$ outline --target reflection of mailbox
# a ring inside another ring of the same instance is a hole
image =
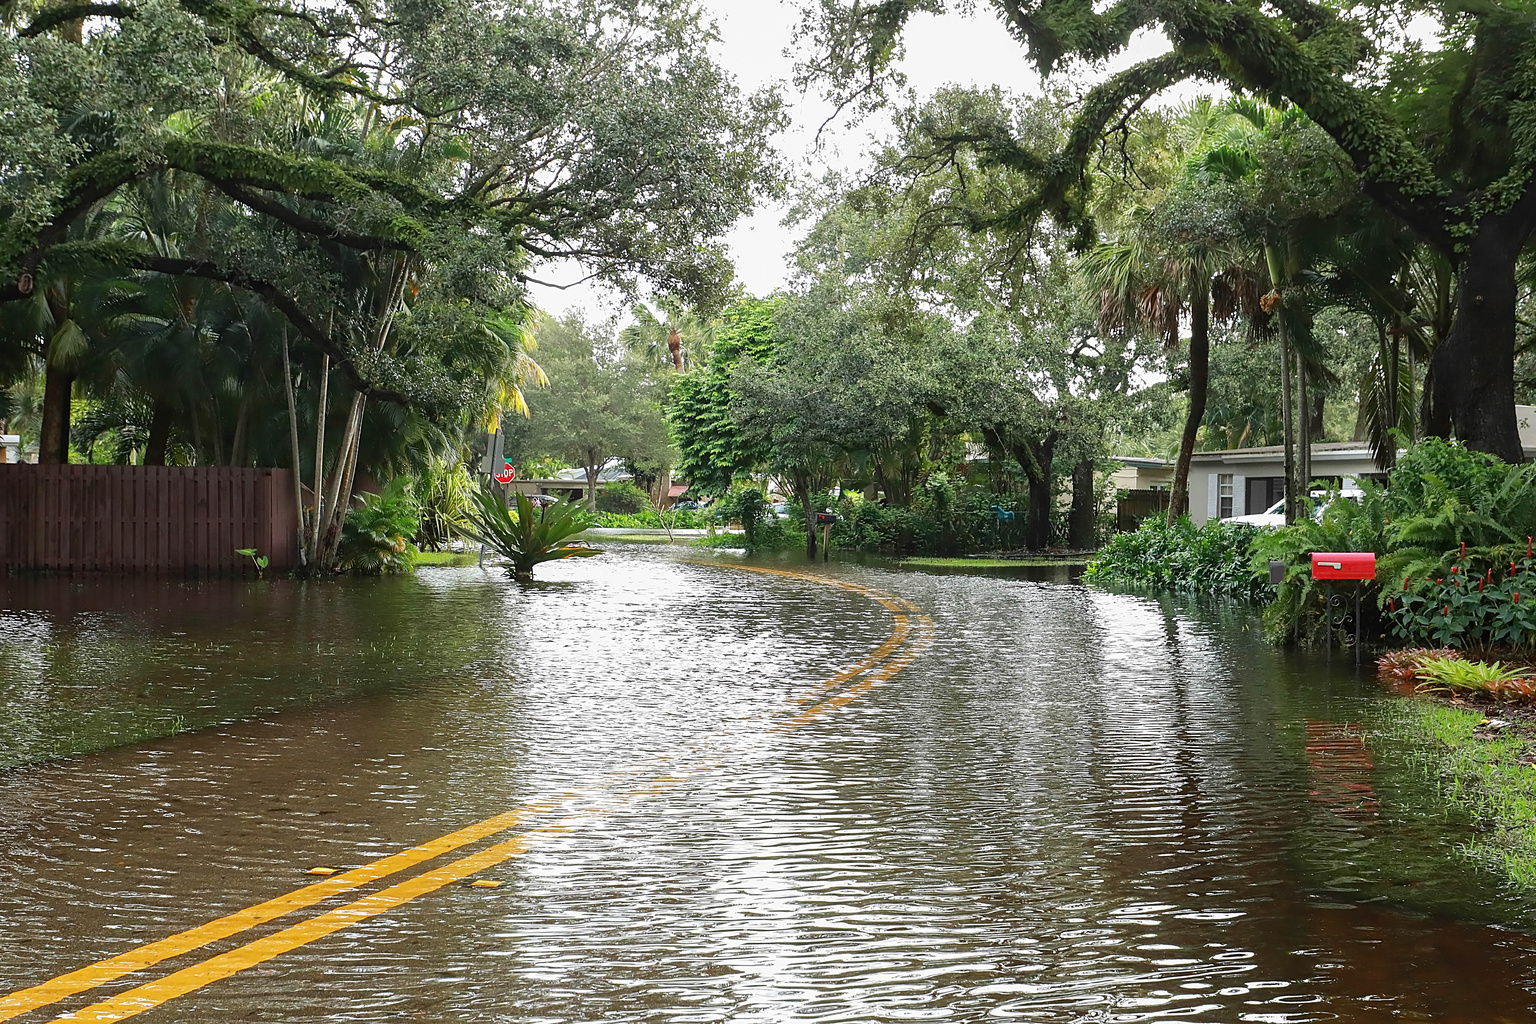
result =
[[[1324,581],[1353,581],[1374,580],[1376,575],[1376,557],[1373,552],[1314,552],[1310,555],[1313,579]]]
[[[816,515],[816,524],[819,526],[827,526],[838,522],[839,518],[836,514],[828,512],[818,512]]]

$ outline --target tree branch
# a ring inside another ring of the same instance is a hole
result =
[[[120,3],[87,3],[69,4],[50,8],[39,13],[31,23],[17,33],[18,38],[32,38],[62,24],[92,17],[115,18],[119,19],[133,16],[138,11],[135,5]]]
[[[278,201],[229,181],[211,179],[218,189],[233,199],[255,211],[271,217],[299,231],[354,249],[369,251],[391,250],[398,251],[412,251],[411,246],[401,240],[384,236],[361,234],[308,217]]]

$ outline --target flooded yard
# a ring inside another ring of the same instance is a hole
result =
[[[0,1019],[194,1021],[1256,1021],[1527,1021],[1536,1016],[1536,902],[1457,852],[1469,828],[1446,814],[1420,750],[1390,736],[1400,703],[1351,666],[1272,650],[1247,617],[1004,575],[949,575],[617,545],[601,558],[551,565],[526,589],[476,567],[424,569],[414,578],[325,582],[170,582],[11,578],[0,589]]]

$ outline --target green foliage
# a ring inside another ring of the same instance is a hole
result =
[[[1256,531],[1246,526],[1210,522],[1198,528],[1185,516],[1170,525],[1162,517],[1149,517],[1136,532],[1118,535],[1100,550],[1083,575],[1085,582],[1151,593],[1180,593],[1256,601],[1268,592],[1268,582],[1254,573],[1251,566]]]
[[[1388,587],[1383,609],[1395,640],[1415,644],[1431,643],[1454,648],[1487,646],[1528,649],[1536,645],[1536,561],[1524,556],[1498,568],[1490,567],[1479,572],[1479,561],[1470,557],[1458,557],[1443,576],[1427,577],[1421,581],[1406,579],[1400,592]]]
[[[1317,551],[1366,551],[1378,554],[1376,579],[1365,584],[1362,633],[1369,638],[1389,633],[1397,642],[1455,647],[1489,644],[1524,646],[1536,642],[1536,612],[1528,601],[1536,589],[1529,537],[1536,533],[1536,466],[1512,466],[1492,457],[1440,439],[1427,439],[1412,446],[1394,466],[1385,489],[1363,480],[1361,498],[1332,500],[1321,516],[1306,515],[1289,527],[1262,535],[1254,547],[1254,572],[1263,572],[1271,558],[1287,564],[1286,578],[1265,616],[1270,633],[1316,643],[1327,639],[1323,586],[1311,580],[1309,553]]]
[[[1470,693],[1487,692],[1499,689],[1499,685],[1520,679],[1524,673],[1518,670],[1505,668],[1497,661],[1491,663],[1465,660],[1460,658],[1439,658],[1431,657],[1422,659],[1418,666],[1418,673],[1423,679],[1423,688],[1454,693]]]
[[[464,464],[435,460],[416,479],[414,490],[420,507],[420,525],[414,542],[422,549],[436,551],[460,533],[468,524],[475,484]]]
[[[596,502],[598,513],[617,513],[628,517],[650,509],[650,499],[647,493],[630,481],[616,481],[606,485],[598,494]]]
[[[1310,514],[1300,516],[1293,525],[1274,531],[1254,531],[1251,572],[1256,576],[1267,575],[1271,559],[1285,563],[1285,577],[1275,593],[1275,600],[1264,611],[1266,626],[1275,639],[1295,635],[1300,643],[1325,643],[1329,621],[1325,608],[1327,586],[1312,579],[1310,556],[1311,552],[1381,552],[1388,545],[1390,508],[1383,490],[1370,481],[1361,481],[1363,494],[1358,501],[1349,499],[1331,500],[1320,517]],[[1378,629],[1372,600],[1362,600],[1362,636],[1375,636]],[[1372,584],[1365,584],[1367,597],[1372,597]]]
[[[662,386],[648,366],[622,349],[604,324],[590,324],[575,313],[542,322],[536,333],[540,360],[550,387],[528,394],[529,421],[519,429],[518,445],[524,457],[552,457],[572,463],[594,476],[609,459],[616,456],[634,462],[662,463],[669,460],[666,427],[659,401]],[[595,511],[599,497],[593,496],[587,505]]]
[[[536,510],[527,495],[516,494],[516,510],[509,509],[499,492],[483,484],[474,495],[474,506],[470,514],[470,526],[463,532],[471,539],[484,544],[509,561],[508,571],[519,581],[531,580],[535,566],[547,561],[598,555],[602,550],[581,543],[574,543],[570,540],[590,527],[591,519],[575,505],[560,503]]]
[[[608,528],[653,529],[703,529],[714,519],[710,511],[677,510],[665,512],[666,522],[655,509],[649,507],[634,513],[600,512],[593,518],[592,526]]]
[[[259,554],[258,549],[252,548],[246,548],[242,549],[236,549],[235,553],[250,558],[259,578],[270,563],[269,557]]]
[[[1468,814],[1476,828],[1468,830],[1468,841],[1458,852],[1501,873],[1526,891],[1536,887],[1536,832],[1530,825],[1536,818],[1536,774],[1530,766],[1531,737],[1524,729],[1487,730],[1487,720],[1480,711],[1446,706],[1436,701],[1402,701],[1397,703],[1393,732],[1424,749],[1424,761],[1448,803]]]
[[[409,478],[401,477],[390,482],[377,494],[361,494],[355,497],[356,506],[348,511],[344,521],[338,555],[338,564],[347,571],[365,574],[405,572],[413,567],[417,550],[412,540],[420,530],[421,511]]]
[[[678,455],[677,476],[688,481],[695,494],[725,495],[735,481],[768,457],[764,446],[747,441],[731,412],[736,395],[731,380],[740,361],[769,359],[774,347],[776,300],[744,299],[725,309],[707,354],[707,365],[674,376],[670,384],[666,416]]]

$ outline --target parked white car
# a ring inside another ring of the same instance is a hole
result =
[[[1270,529],[1286,526],[1285,501],[1283,498],[1263,512],[1225,518],[1220,522],[1252,526],[1257,528]],[[1363,491],[1356,489],[1347,489],[1337,493],[1339,497],[1358,501],[1363,495]],[[1320,500],[1314,509],[1313,518],[1320,521],[1329,501]],[[1312,492],[1311,497],[1315,499],[1327,499],[1329,492],[1319,490]]]

